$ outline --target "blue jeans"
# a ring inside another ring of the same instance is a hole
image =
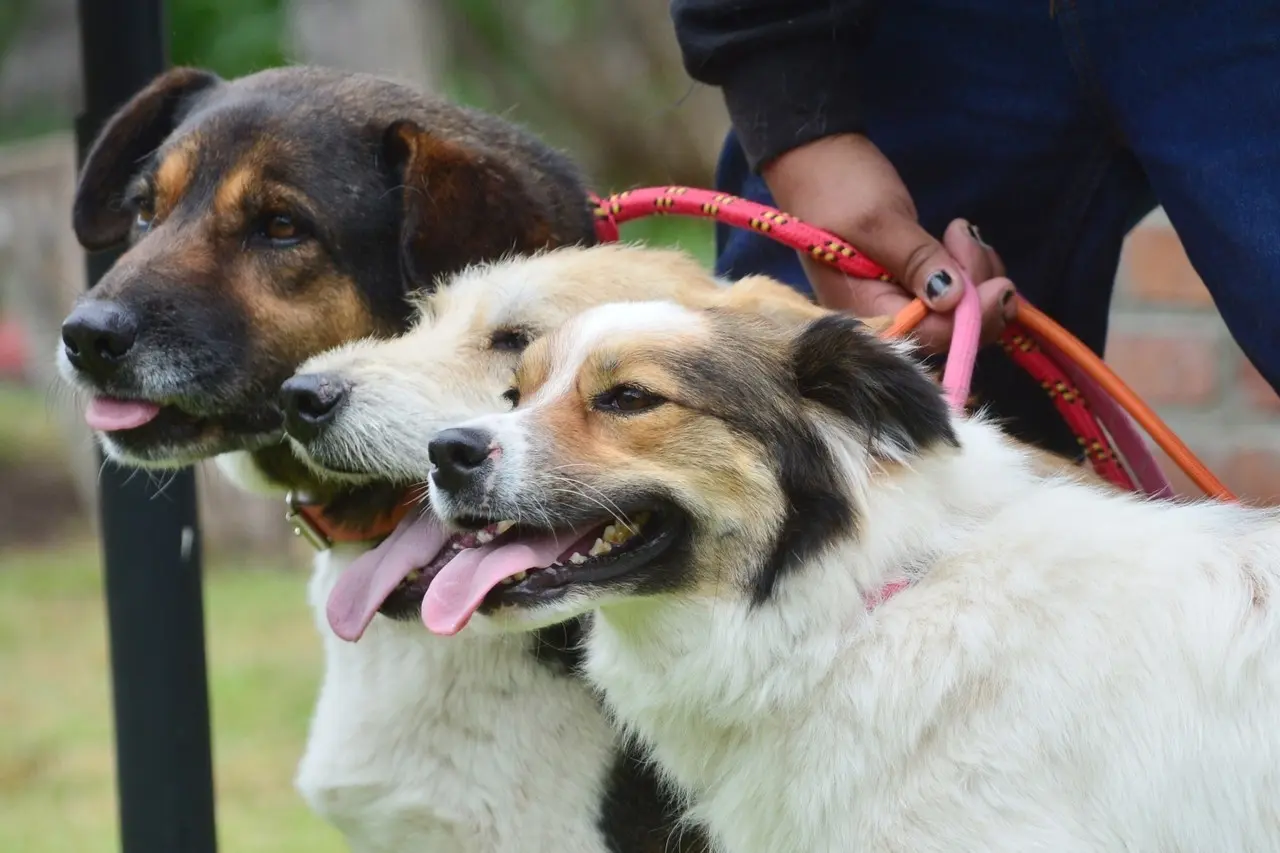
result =
[[[1273,387],[1280,390],[1280,3],[1275,0],[1056,0],[1052,16],[1049,0],[894,0],[883,5],[871,43],[860,58],[870,137],[896,166],[915,199],[923,225],[937,236],[954,217],[967,217],[1000,252],[1019,291],[1101,354],[1105,340],[1111,291],[1125,233],[1158,203],[1164,207],[1236,341]],[[1076,448],[1042,392],[994,348],[981,355],[974,387],[1018,436],[1064,451]],[[728,277],[764,272],[809,292],[795,253],[756,234],[722,227],[717,230],[717,270]],[[716,188],[772,205],[764,181],[750,172],[731,133],[717,167]]]

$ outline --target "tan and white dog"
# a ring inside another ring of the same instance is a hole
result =
[[[465,639],[441,640],[416,625],[426,589],[437,570],[475,536],[448,537],[430,514],[411,517],[376,549],[343,545],[321,555],[308,592],[325,642],[326,670],[298,783],[309,798],[370,850],[402,850],[430,839],[429,849],[554,851],[701,851],[706,843],[696,831],[671,834],[675,812],[639,759],[617,736],[595,696],[576,671],[578,626],[573,619],[532,636],[477,628]],[[697,263],[680,253],[646,255],[667,273],[651,282],[600,274],[624,266],[632,250],[607,246],[597,255],[541,256],[511,276],[494,275],[506,266],[473,268],[420,299],[415,329],[403,338],[354,342],[312,358],[283,387],[285,419],[295,449],[321,480],[358,490],[368,486],[425,487],[428,443],[438,430],[458,420],[506,408],[503,396],[524,346],[592,306],[635,299],[672,299],[703,307],[730,301],[788,315],[817,310],[795,292],[764,279],[727,288],[703,276]],[[446,814],[441,827],[411,829],[413,815]],[[573,275],[559,275],[573,257],[585,263]]]
[[[1268,851],[1280,850],[1280,512],[1234,505],[1157,503],[1066,477],[1044,477],[1024,450],[980,418],[955,417],[918,364],[850,318],[787,318],[731,305],[698,311],[671,300],[601,306],[584,312],[525,351],[509,396],[515,410],[462,422],[429,442],[431,504],[450,524],[497,537],[451,558],[425,592],[423,619],[436,633],[453,634],[478,617],[490,628],[529,629],[593,611],[585,669],[618,717],[689,797],[691,818],[711,829],[718,849],[740,853],[843,850]],[[472,273],[496,286],[526,278],[576,278],[590,265],[598,277],[684,293],[707,274],[642,250],[556,252]],[[421,369],[410,340],[363,363],[361,388],[406,386]],[[348,409],[349,429],[364,433],[362,412],[414,406],[384,396],[381,406]]]
[[[372,483],[418,490],[424,501],[431,464],[427,448],[438,431],[461,420],[505,409],[511,378],[525,347],[584,311],[601,305],[661,299],[705,309],[728,305],[793,321],[826,315],[797,292],[768,279],[752,277],[727,286],[705,274],[700,265],[683,253],[612,245],[590,252],[576,251],[538,255],[522,266],[503,263],[473,266],[418,301],[419,318],[411,332],[391,340],[366,339],[325,352],[305,362],[281,390],[286,428],[296,454],[323,480],[358,487]],[[418,611],[437,570],[463,548],[491,541],[488,532],[447,537],[429,511],[406,518],[398,532],[317,589],[337,644],[334,655],[365,637],[379,613]],[[639,256],[664,273],[644,282],[624,273],[630,258]]]

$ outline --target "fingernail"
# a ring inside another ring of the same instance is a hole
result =
[[[926,296],[931,301],[935,301],[945,294],[952,286],[953,280],[950,274],[944,270],[940,270],[931,275],[926,283]]]
[[[983,247],[989,249],[993,247],[983,239],[977,226],[969,222],[967,226],[969,233],[976,242]]]
[[[1001,314],[1007,322],[1012,322],[1017,318],[1018,312],[1017,303],[1015,299],[1016,291],[1011,288],[1001,296]]]

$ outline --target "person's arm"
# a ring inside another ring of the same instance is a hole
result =
[[[780,208],[839,235],[885,267],[902,286],[885,281],[856,281],[799,253],[820,304],[866,317],[896,314],[916,294],[939,312],[950,312],[959,301],[962,268],[978,283],[987,340],[997,336],[1013,312],[1013,289],[994,250],[980,241],[963,220],[954,221],[941,242],[919,226],[914,202],[893,166],[863,133],[862,82],[857,79],[854,60],[865,39],[871,35],[874,0],[672,0],[671,12],[687,73],[695,80],[721,88],[737,136],[753,169],[763,176]],[[944,348],[951,332],[951,317],[944,313],[931,315],[917,330],[917,339],[932,349]]]
[[[693,79],[721,89],[734,127],[753,170],[787,151],[826,136],[863,131],[860,88],[854,76],[852,58],[869,27],[873,0],[673,0],[670,9],[686,70]]]

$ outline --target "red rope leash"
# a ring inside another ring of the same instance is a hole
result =
[[[1133,417],[1209,496],[1233,499],[1230,492],[1129,388],[1078,340],[1020,298],[1018,319],[1008,326],[1000,343],[1013,360],[1040,382],[1083,448],[1097,473],[1120,487],[1164,496],[1170,493],[1168,484],[1127,416]],[[736,227],[754,230],[856,278],[891,280],[883,268],[838,237],[770,207],[727,194],[679,186],[667,186],[625,191],[604,199],[594,198],[598,238],[603,242],[618,241],[620,224],[651,215],[681,215],[712,219]],[[924,318],[928,310],[918,299],[900,314],[885,334],[890,337],[906,334]],[[1113,438],[1126,446],[1123,457],[1115,448]],[[1106,412],[1110,435],[1097,414]],[[1091,408],[1090,399],[1100,403]]]
[[[1052,399],[1058,411],[1073,433],[1096,471],[1107,480],[1129,491],[1138,489],[1104,431],[1093,416],[1079,388],[1069,381],[1060,368],[1041,351],[1037,342],[1020,328],[1008,328],[999,340],[1003,349],[1036,380]]]

